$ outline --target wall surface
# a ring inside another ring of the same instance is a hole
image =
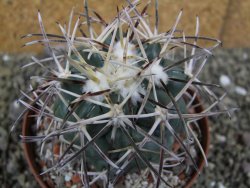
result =
[[[176,17],[182,8],[184,10],[181,22],[178,27],[180,29],[184,29],[187,34],[194,34],[195,30],[196,15],[198,15],[200,19],[200,35],[205,35],[221,39],[224,43],[224,47],[250,47],[250,35],[248,34],[250,30],[250,22],[248,21],[250,17],[250,0],[184,0],[159,0],[160,12],[160,31],[168,31],[175,22]],[[58,21],[62,24],[68,20],[72,7],[75,7],[75,12],[83,12],[83,0],[53,0],[26,0],[22,1],[16,0],[0,0],[0,42],[1,40],[0,51],[12,53],[19,52],[41,52],[42,47],[38,45],[35,46],[22,48],[21,46],[29,40],[20,39],[21,36],[30,33],[40,33],[39,26],[37,19],[37,11],[40,10],[43,18],[47,33],[60,33],[55,21]],[[89,4],[90,8],[95,9],[104,18],[109,22],[116,13],[116,8],[117,6],[121,7],[126,4],[126,0],[89,0]],[[152,17],[153,15],[154,3],[151,3],[149,12]],[[147,3],[149,0],[142,0],[141,3]]]

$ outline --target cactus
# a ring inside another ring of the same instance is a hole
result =
[[[188,160],[192,163],[192,168],[196,169],[196,163],[194,157],[190,151],[190,140],[194,140],[203,154],[198,140],[190,127],[191,124],[204,117],[228,111],[221,101],[210,88],[219,88],[220,86],[213,84],[201,82],[198,77],[213,49],[220,45],[221,41],[211,38],[198,36],[199,21],[198,17],[195,36],[185,36],[184,32],[176,29],[182,14],[182,10],[178,16],[174,25],[168,32],[158,33],[158,0],[155,1],[155,24],[153,31],[149,24],[147,10],[148,4],[140,13],[137,8],[140,1],[136,0],[132,2],[128,1],[128,6],[118,11],[116,16],[111,23],[107,24],[99,14],[90,15],[86,0],[84,17],[79,16],[72,30],[71,26],[73,11],[70,18],[69,25],[65,28],[58,22],[62,35],[46,34],[41,15],[39,11],[38,16],[42,34],[27,34],[25,38],[36,36],[43,38],[27,43],[25,46],[42,42],[50,52],[50,57],[40,60],[34,58],[27,66],[37,65],[44,69],[45,74],[37,77],[39,81],[37,86],[24,95],[29,101],[19,100],[29,110],[35,111],[37,115],[36,122],[38,126],[47,119],[50,123],[43,136],[21,136],[24,141],[38,141],[43,145],[57,139],[65,150],[61,151],[57,160],[44,173],[52,171],[62,172],[68,168],[81,175],[83,185],[87,187],[100,181],[105,185],[113,186],[118,182],[120,177],[130,173],[139,173],[146,169],[154,179],[153,184],[171,186],[164,178],[164,174],[170,173],[172,166],[177,166]],[[197,93],[210,103],[202,113],[190,113],[191,102]],[[177,140],[184,154],[175,153],[172,146]],[[212,46],[205,48],[198,45],[197,40],[213,42]],[[101,34],[96,34],[92,26],[95,22],[102,26]],[[59,51],[53,47],[54,41],[62,46]],[[214,111],[215,107],[223,107],[224,111]],[[81,25],[87,25],[87,31],[82,31]],[[78,29],[83,36],[76,36]],[[191,88],[195,94],[187,92]],[[174,54],[179,54],[183,51],[181,57]]]

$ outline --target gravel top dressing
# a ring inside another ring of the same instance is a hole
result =
[[[211,140],[211,144],[208,159],[208,167],[204,169],[197,181],[193,187],[198,188],[202,187],[209,188],[246,188],[250,187],[250,109],[250,75],[250,49],[233,49],[227,50],[223,49],[219,49],[214,52],[214,57],[210,58],[202,75],[201,81],[204,81],[222,85],[229,94],[224,101],[229,107],[239,107],[240,109],[235,113],[233,113],[231,119],[225,115],[210,118]],[[19,136],[21,130],[21,126],[11,135],[9,134],[11,126],[22,110],[22,107],[15,101],[20,95],[20,90],[26,91],[25,84],[30,83],[29,76],[34,74],[34,71],[40,70],[21,69],[22,65],[29,60],[30,55],[26,54],[16,56],[5,54],[0,54],[0,144],[0,184],[4,187],[20,187],[24,188],[37,187],[37,184],[28,169],[25,161]],[[143,181],[140,183],[143,185]]]

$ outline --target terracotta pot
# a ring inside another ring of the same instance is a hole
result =
[[[209,118],[205,117],[199,120],[198,119],[198,123],[202,137],[202,139],[200,142],[206,156],[208,155],[209,146],[210,142],[210,133],[209,128],[208,119]],[[184,187],[185,188],[190,188],[193,184],[197,178],[199,174],[199,172],[201,172],[205,164],[205,161],[203,157],[201,156],[199,156],[199,160],[197,161],[198,171],[194,171],[190,178],[186,183]],[[197,113],[201,112],[204,110],[202,106],[201,105],[197,105],[194,110]],[[199,96],[196,96],[193,103],[194,105],[199,104],[201,100],[200,100]],[[187,91],[191,94],[193,94],[193,90],[189,90]]]
[[[52,188],[52,187],[49,183],[49,181],[45,181],[43,180],[43,176],[40,175],[41,171],[41,167],[35,160],[36,156],[35,151],[35,144],[33,143],[23,143],[24,154],[29,167],[31,172],[35,178],[37,182],[41,188]],[[36,113],[32,111],[28,111],[28,113],[26,113],[23,119],[22,130],[22,134],[25,136],[29,136],[34,135],[31,128],[29,127],[32,126],[34,123],[34,118],[28,117],[35,114]]]
[[[47,176],[48,181],[44,181],[43,179],[44,177],[40,175],[41,171],[41,167],[35,160],[36,155],[35,154],[35,144],[33,143],[23,143],[23,146],[25,157],[28,163],[28,165],[33,175],[40,186],[42,188],[52,188],[53,186],[50,182],[48,177]],[[203,149],[207,157],[208,152],[210,139],[208,121],[206,117],[199,120],[198,123],[202,135],[202,139],[200,142]],[[35,113],[31,111],[29,111],[24,117],[23,121],[22,132],[23,135],[26,136],[34,135],[31,130],[29,126],[33,125],[34,119],[28,116],[34,115]],[[191,176],[191,177],[186,183],[184,187],[185,188],[190,188],[196,180],[199,173],[195,171]],[[205,162],[201,155],[198,160],[197,164],[199,172],[201,171],[205,164]],[[197,113],[201,112],[203,111],[203,107],[199,105],[193,110]],[[197,96],[194,101],[194,104],[199,104],[201,99]],[[193,92],[191,91],[187,91],[192,94]]]

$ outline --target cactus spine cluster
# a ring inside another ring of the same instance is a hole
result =
[[[43,144],[58,139],[65,150],[60,152],[59,158],[45,173],[51,171],[62,171],[70,166],[81,175],[83,185],[87,187],[101,180],[107,185],[111,186],[116,184],[120,177],[128,173],[139,172],[146,169],[153,178],[156,186],[163,184],[170,186],[163,176],[171,171],[172,167],[190,160],[195,170],[196,164],[189,147],[190,140],[195,140],[200,147],[198,140],[190,127],[191,123],[201,118],[214,114],[211,110],[219,104],[219,100],[209,88],[217,86],[203,83],[199,81],[198,76],[212,50],[220,44],[219,40],[198,36],[199,25],[198,17],[195,36],[185,36],[184,32],[176,29],[182,14],[182,10],[178,16],[174,25],[168,32],[158,33],[158,2],[155,0],[156,10],[156,23],[152,30],[149,24],[146,5],[141,12],[137,9],[140,1],[136,0],[132,2],[128,1],[128,6],[118,11],[116,16],[110,23],[106,23],[102,17],[96,13],[92,17],[85,0],[85,14],[77,19],[73,29],[71,28],[73,13],[70,18],[69,25],[65,27],[58,23],[62,34],[58,35],[46,33],[40,13],[37,13],[42,34],[30,34],[24,37],[39,36],[43,38],[27,43],[26,45],[42,43],[47,47],[51,55],[48,59],[39,60],[35,58],[27,66],[36,65],[40,66],[45,70],[46,74],[39,77],[39,85],[30,92],[31,95],[24,94],[30,101],[19,100],[26,108],[37,112],[37,126],[46,118],[50,120],[50,124],[45,135],[39,136],[24,136],[23,139],[27,141],[39,141]],[[203,113],[188,113],[194,96],[199,92],[209,97],[212,103]],[[205,40],[215,43],[207,49],[197,45],[197,40]],[[176,140],[184,152],[180,154],[173,151],[173,144]],[[97,23],[102,26],[102,31],[97,35],[92,25]],[[174,53],[179,50],[183,52],[182,56],[174,58]],[[62,46],[59,51],[53,47],[55,42]],[[88,28],[86,32],[80,29],[83,24]],[[188,92],[191,87],[195,94]],[[79,31],[83,36],[76,36]]]

